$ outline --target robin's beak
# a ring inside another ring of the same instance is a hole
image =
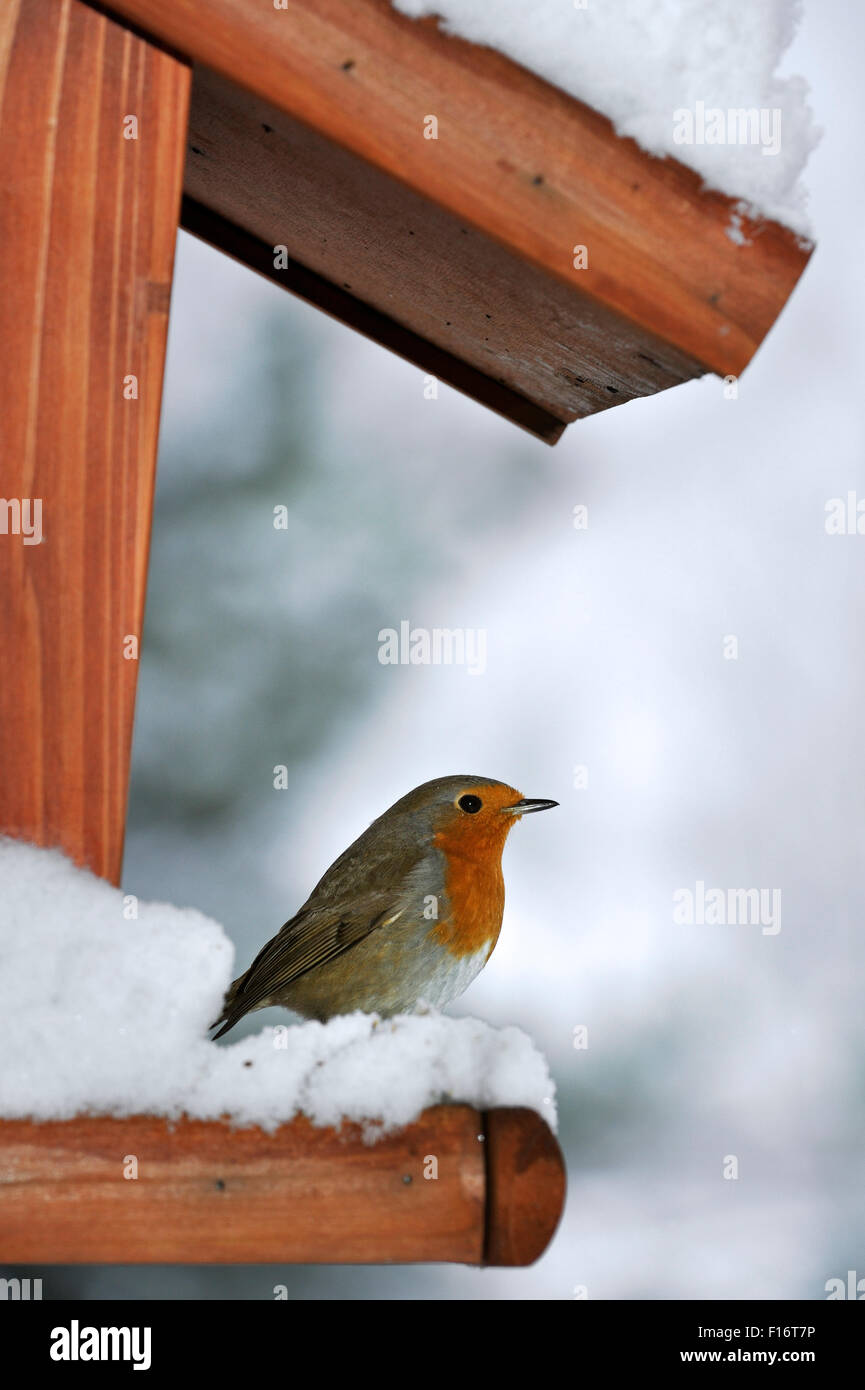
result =
[[[530,799],[524,798],[511,805],[501,808],[504,814],[516,816],[540,811],[558,806],[560,804],[554,800],[536,799]]]

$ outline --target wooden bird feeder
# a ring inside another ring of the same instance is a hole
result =
[[[809,254],[791,231],[774,223],[744,224],[746,245],[728,236],[735,200],[702,190],[698,175],[616,136],[608,120],[501,56],[398,14],[381,0],[208,0],[7,0],[0,15],[0,303],[3,530],[0,534],[0,831],[63,850],[107,879],[119,883],[174,247],[179,224],[551,444],[573,420],[705,373],[740,374],[795,287]],[[561,1154],[547,1127],[533,1112],[435,1107],[401,1133],[370,1147],[349,1127],[338,1133],[297,1121],[272,1134],[188,1121],[84,1119],[63,1123],[0,1122],[0,1256],[4,1261],[439,1260],[520,1264],[537,1257],[553,1233],[564,1196]],[[42,502],[42,543],[14,534],[26,498]],[[125,1152],[146,1158],[139,1183],[119,1183],[117,1165]],[[439,1181],[423,1182],[417,1166],[427,1153],[439,1156]]]

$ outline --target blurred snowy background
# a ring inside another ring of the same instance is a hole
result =
[[[508,898],[503,935],[488,968],[453,1011],[527,1029],[548,1055],[557,1081],[570,1188],[566,1218],[547,1256],[528,1272],[417,1268],[91,1269],[46,1271],[46,1295],[269,1298],[279,1282],[296,1298],[571,1298],[584,1285],[590,1298],[822,1298],[827,1278],[865,1271],[863,924],[862,898],[865,537],[825,534],[826,500],[864,491],[862,294],[861,10],[812,1],[782,71],[807,75],[824,137],[807,170],[818,249],[803,282],[731,401],[713,377],[575,424],[552,451],[447,389],[426,401],[420,373],[184,235],[179,243],[124,879],[125,891],[197,906],[224,923],[237,944],[239,969],[299,905],[332,858],[396,797],[426,778],[465,770],[511,781],[529,795],[559,799],[561,809],[518,826],[504,854]],[[400,623],[488,630],[488,669],[380,666],[377,632]],[[709,886],[781,888],[782,928],[675,925],[671,895],[701,880]],[[273,767],[289,767],[289,790],[273,790]],[[273,507],[288,507],[289,530],[273,529]],[[724,1156],[738,1156],[739,1179],[723,1179]],[[723,638],[738,636],[739,660],[724,659]],[[573,528],[575,505],[588,506],[588,530]],[[280,1016],[272,1010],[247,1022],[252,1031]],[[574,766],[588,768],[588,787],[574,787]],[[588,1028],[588,1048],[573,1048],[577,1026]]]

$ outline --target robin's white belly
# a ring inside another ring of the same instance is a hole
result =
[[[489,950],[488,944],[472,954],[457,956],[443,948],[434,971],[425,979],[421,997],[418,1002],[419,1007],[424,1004],[441,1010],[464,992],[480,972],[487,961]]]

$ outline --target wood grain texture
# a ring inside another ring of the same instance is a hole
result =
[[[117,882],[121,866],[137,662],[124,657],[125,639],[141,633],[166,330],[182,175],[190,76],[189,67],[76,0],[11,0],[0,13],[0,277],[2,497],[42,501],[42,543],[24,544],[22,535],[0,534],[0,831],[62,849],[103,876]],[[124,399],[124,377],[137,377],[138,399]],[[124,118],[138,118],[138,139],[124,139]]]
[[[174,45],[188,57],[374,166],[555,279],[662,340],[706,368],[722,374],[741,372],[777,317],[809,256],[792,231],[770,222],[742,225],[749,244],[736,245],[728,234],[734,200],[702,190],[700,176],[674,161],[653,158],[613,132],[610,121],[495,52],[440,33],[435,20],[414,21],[396,13],[385,0],[285,0],[285,8],[244,0],[112,0],[113,8]],[[571,251],[576,243],[589,247],[589,270],[574,271]],[[423,139],[423,119],[437,116],[439,139]]]
[[[553,1237],[563,1209],[566,1184],[566,1172],[560,1148],[550,1129],[531,1110],[501,1108],[486,1112],[488,1216],[484,1263],[489,1265],[522,1266],[533,1263],[543,1252]]]
[[[385,318],[391,329],[373,336],[399,351],[395,328],[411,331],[414,360],[542,437],[552,443],[569,421],[700,375],[701,365],[599,304],[573,284],[567,286],[362,159],[207,70],[194,69],[185,188],[188,199],[252,233],[270,258],[268,275],[294,289],[299,265],[343,297],[341,318],[363,329],[362,315]],[[291,260],[287,269],[274,272],[274,247],[284,248]],[[436,372],[429,364],[434,353],[447,358]],[[544,423],[539,427],[527,414],[532,406]]]
[[[291,257],[277,268],[274,263],[273,242],[268,243],[186,194],[181,204],[181,225],[188,231],[316,307],[489,408],[551,445],[557,441],[566,423],[531,400],[469,364],[461,356],[441,348],[356,295]]]
[[[526,1110],[480,1113],[465,1105],[433,1107],[400,1132],[369,1144],[355,1124],[337,1130],[314,1127],[302,1117],[269,1134],[257,1129],[232,1129],[223,1123],[183,1120],[174,1125],[158,1117],[80,1118],[65,1122],[0,1121],[0,1263],[197,1263],[342,1263],[444,1261],[478,1264],[501,1251],[505,1263],[522,1263],[522,1255],[543,1250],[556,1225],[552,1187],[532,1205],[524,1195],[534,1178],[546,1181],[548,1169],[535,1155],[559,1150],[543,1119]],[[508,1183],[502,1175],[513,1154],[521,1163],[528,1146],[532,1160]],[[488,1201],[487,1177],[490,1142],[497,1197],[494,1208]],[[137,1179],[123,1178],[130,1155],[138,1159]],[[508,1223],[503,1238],[489,1230],[490,1218]],[[437,1160],[437,1178],[423,1176],[428,1158]],[[507,1212],[508,1193],[518,1193],[516,1210]]]

